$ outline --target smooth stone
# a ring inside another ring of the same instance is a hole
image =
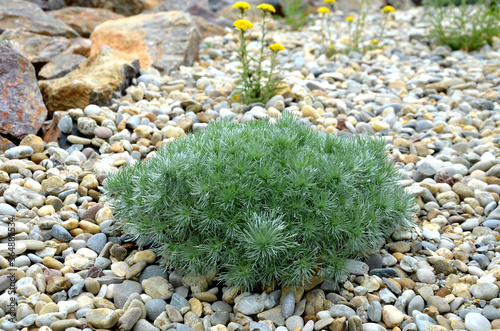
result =
[[[162,312],[166,311],[166,301],[159,299],[151,299],[145,303],[145,307],[147,316],[149,320],[154,321]]]
[[[423,331],[427,329],[427,327],[434,325],[438,325],[438,323],[433,318],[426,314],[425,314],[420,313],[415,316],[415,322],[419,331]]]
[[[97,253],[100,254],[107,242],[107,236],[102,233],[98,233],[93,235],[88,239],[87,243],[87,247],[93,250]]]
[[[336,304],[338,305],[333,305],[330,309],[330,313],[332,317],[344,317],[348,318],[352,316],[357,315],[356,314],[355,310],[345,305],[341,304]]]
[[[468,331],[486,331],[491,330],[491,324],[486,317],[478,313],[470,313],[465,316],[465,325]]]
[[[52,227],[51,231],[51,235],[55,238],[60,240],[63,242],[70,242],[73,238],[73,236],[62,226],[58,224],[56,224]]]
[[[242,298],[236,304],[234,308],[236,312],[236,310],[244,314],[245,315],[254,315],[259,313],[263,311],[264,309],[264,303],[259,295],[251,295]]]
[[[129,296],[135,293],[142,294],[142,286],[139,282],[128,280],[122,282],[124,283],[114,285],[113,294],[113,300],[116,307],[120,309],[124,306]]]
[[[283,317],[286,319],[293,315],[293,313],[295,309],[295,299],[294,295],[292,291],[290,291],[286,293],[284,298],[282,302],[282,309]]]
[[[498,297],[499,291],[499,289],[497,285],[490,283],[486,283],[480,282],[482,283],[477,283],[470,286],[470,291],[474,297],[475,298],[485,300],[490,300],[495,298]]]

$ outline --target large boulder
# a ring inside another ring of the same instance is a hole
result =
[[[48,109],[52,112],[59,110],[67,110],[73,108],[84,108],[89,104],[106,104],[117,90],[121,92],[130,85],[132,79],[137,76],[139,69],[139,62],[135,57],[110,48],[109,46],[103,46],[94,54],[81,63],[77,69],[60,78],[50,80],[40,81],[39,86]]]
[[[144,0],[65,0],[66,5],[69,6],[87,7],[96,8],[102,8],[110,10],[125,16],[130,16],[139,14],[145,9]]]
[[[89,37],[91,33],[97,25],[109,20],[113,20],[125,17],[124,16],[107,9],[99,8],[71,7],[66,7],[61,9],[53,11],[49,13],[53,17],[66,23],[78,32],[82,37]]]
[[[191,7],[197,6],[205,9],[210,10],[209,0],[187,0],[183,1],[173,0],[163,0],[154,10],[155,12],[166,11],[181,11],[188,12]]]
[[[66,52],[64,52],[54,57],[51,61],[44,65],[38,73],[39,79],[54,79],[62,77],[68,73],[76,69],[86,58],[82,55]]]
[[[0,0],[0,32],[2,32],[6,29],[10,29],[26,31],[43,35],[52,36],[64,36],[70,38],[79,37],[79,34],[75,30],[65,23],[47,14],[38,6],[34,3],[28,1],[18,0]]]
[[[222,18],[217,18],[214,13],[210,10],[208,1],[202,1],[198,2],[193,0],[184,2],[177,2],[170,0],[165,0],[154,9],[154,12],[159,12],[177,10],[188,12],[198,27],[201,35],[201,40],[214,35],[222,35],[226,34],[224,27],[232,27],[233,21]]]
[[[91,54],[95,54],[104,44],[112,48],[138,58],[142,67],[153,66],[164,74],[168,74],[171,70],[183,65],[191,65],[197,56],[200,39],[200,33],[190,14],[177,11],[171,11],[149,14],[144,14],[106,22],[96,27],[90,37],[92,44]]]
[[[5,43],[0,43],[0,82],[2,82],[2,96],[0,99],[0,135],[3,136],[0,143],[0,150],[9,148],[9,138],[21,139],[30,134],[36,134],[42,125],[47,115],[47,111],[38,87],[34,68],[27,58],[13,49]]]
[[[0,40],[9,40],[12,47],[19,52],[26,56],[37,69],[64,52],[71,52],[70,49],[75,45],[83,45],[86,43],[89,48],[88,41],[82,38],[76,38],[70,39],[59,36],[46,36],[25,31],[8,29],[3,32],[0,36]]]

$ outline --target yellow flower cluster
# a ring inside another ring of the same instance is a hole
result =
[[[354,17],[352,16],[347,16],[345,20],[348,22],[353,22],[354,21]]]
[[[237,29],[244,31],[245,31],[250,28],[252,28],[254,27],[252,23],[250,21],[243,19],[238,19],[240,20],[236,20],[233,24],[236,28]]]
[[[334,3],[337,1],[335,0],[323,0],[324,3]]]
[[[274,7],[272,5],[263,3],[264,4],[262,4],[256,7],[259,9],[265,12],[275,13],[276,11]]]
[[[395,11],[395,8],[392,6],[388,5],[384,7],[381,10],[382,13],[386,14],[391,13]]]
[[[326,14],[330,12],[330,10],[326,7],[320,7],[319,9],[318,7],[318,12],[321,14]]]
[[[242,10],[243,11],[250,9],[250,4],[246,2],[242,1],[237,1],[233,6],[233,8]]]
[[[377,44],[380,42],[376,39],[372,39],[371,42],[376,45]]]
[[[278,43],[275,43],[267,47],[272,50],[270,51],[276,52],[280,51],[284,51],[285,49],[283,45]]]

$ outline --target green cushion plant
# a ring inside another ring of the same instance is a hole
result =
[[[300,285],[316,274],[338,280],[345,274],[344,265],[346,259],[365,256],[395,230],[411,226],[414,200],[397,182],[400,178],[387,158],[383,140],[366,137],[345,138],[313,131],[309,127],[297,124],[295,118],[284,116],[275,123],[269,120],[260,120],[245,124],[222,121],[212,123],[206,129],[164,146],[151,160],[123,167],[117,172],[108,176],[105,185],[107,199],[120,227],[137,238],[140,244],[148,243],[156,251],[162,265],[184,274],[202,274],[214,269],[219,270],[218,279],[229,285],[242,287],[249,290],[257,286]]]

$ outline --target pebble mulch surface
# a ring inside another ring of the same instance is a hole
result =
[[[144,69],[123,97],[108,107],[90,105],[83,109],[67,109],[58,126],[67,136],[68,146],[45,142],[33,134],[0,157],[0,267],[0,329],[5,330],[107,330],[247,331],[378,330],[431,331],[454,330],[482,331],[500,328],[500,177],[500,39],[476,52],[452,51],[445,46],[433,47],[423,37],[428,27],[422,23],[422,8],[397,13],[388,23],[386,38],[380,42],[382,47],[364,54],[336,55],[331,60],[320,54],[319,22],[298,32],[290,32],[277,23],[268,36],[268,43],[281,42],[287,50],[279,54],[280,72],[287,85],[285,90],[265,104],[239,105],[232,94],[237,77],[237,35],[228,29],[228,35],[209,38],[201,45],[199,62],[162,77],[153,69]],[[367,132],[383,136],[401,177],[401,185],[414,192],[419,209],[416,228],[394,234],[364,262],[349,262],[350,277],[337,289],[331,281],[316,278],[303,288],[276,290],[272,292],[244,293],[212,283],[213,275],[184,278],[157,265],[154,251],[137,249],[131,237],[114,231],[112,211],[100,200],[106,174],[127,163],[152,156],[159,146],[206,127],[209,122],[220,118],[244,123],[288,112],[298,116],[300,122],[317,130],[344,136]],[[9,269],[8,231],[15,232],[17,258]],[[15,322],[8,321],[11,296],[16,298]],[[10,273],[16,274],[15,294],[9,293]],[[370,15],[367,24],[376,24],[380,15]],[[258,50],[257,38],[248,47]]]

